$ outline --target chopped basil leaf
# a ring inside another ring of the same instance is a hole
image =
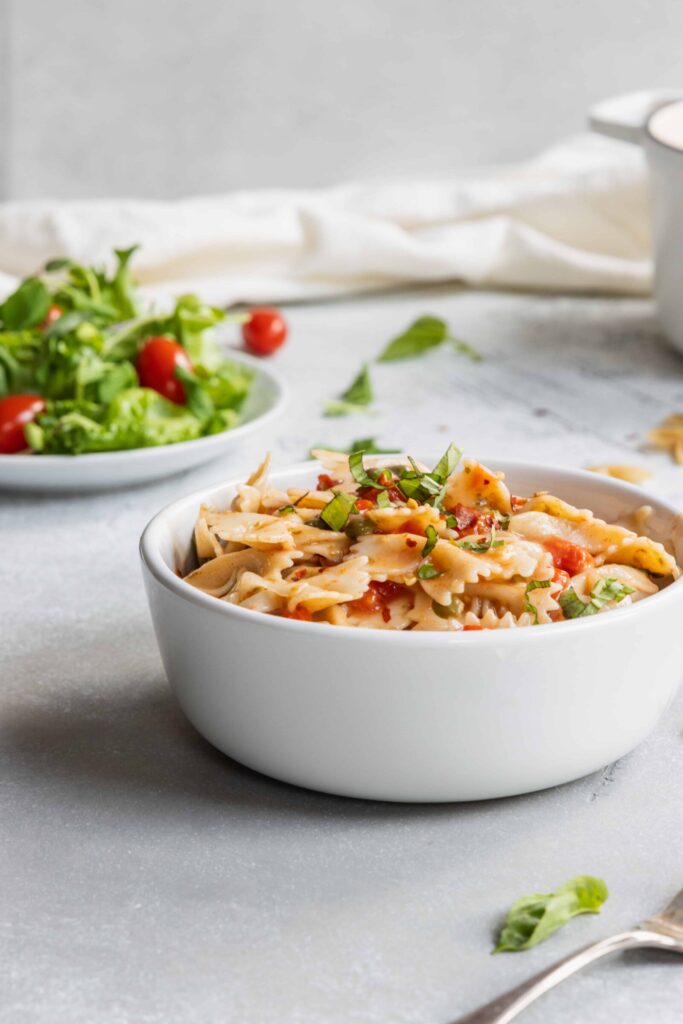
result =
[[[391,506],[391,501],[386,491],[381,491],[377,496],[376,500],[377,506],[383,508]]]
[[[447,619],[453,617],[457,617],[464,610],[464,603],[456,595],[452,595],[450,605],[442,605],[432,600],[432,609],[435,614],[441,618]]]
[[[334,497],[322,510],[320,514],[319,519],[330,529],[337,532],[341,531],[345,526],[351,513],[355,510],[355,496],[341,492],[337,492]]]
[[[428,525],[425,532],[426,536],[426,542],[421,553],[422,557],[425,558],[431,553],[437,543],[438,537],[435,529],[432,525]]]
[[[424,562],[419,568],[417,572],[417,578],[424,580],[428,580],[442,576],[444,573],[436,569],[436,567],[430,562]]]
[[[365,364],[355,379],[338,400],[329,401],[325,403],[324,414],[328,416],[342,416],[362,411],[373,402],[373,392],[368,365]]]
[[[538,624],[538,611],[536,605],[532,602],[530,600],[528,595],[534,590],[541,588],[543,589],[551,587],[551,580],[532,580],[527,585],[525,589],[525,610],[534,616],[534,622]]]
[[[511,516],[507,514],[497,513],[496,514],[499,529],[504,532],[509,530]]]
[[[438,317],[427,315],[417,319],[402,333],[389,342],[378,358],[379,362],[395,361],[419,356],[432,349],[441,346],[445,341],[450,341],[455,351],[475,361],[480,361],[482,357],[467,343],[452,336],[445,321]]]
[[[633,588],[623,585],[613,578],[606,578],[599,581],[592,589],[590,599],[587,603],[580,599],[573,587],[570,587],[559,596],[559,603],[566,618],[571,619],[596,614],[603,606],[611,601],[618,603],[633,592]]]
[[[572,879],[560,887],[553,893],[538,893],[518,899],[511,907],[493,952],[516,951],[528,949],[547,939],[573,917],[585,913],[598,913],[608,896],[608,890],[605,881],[585,874]]]
[[[387,345],[378,358],[379,362],[394,361],[418,356],[429,350],[442,344],[448,336],[448,329],[446,323],[442,319],[432,316],[423,316],[414,321],[406,331],[396,337]]]
[[[504,545],[504,540],[495,540],[495,526],[492,526],[490,536],[486,541],[480,542],[473,542],[465,540],[454,541],[455,545],[461,548],[477,553],[483,553],[488,551],[493,548],[498,548]]]
[[[443,484],[453,472],[457,466],[462,456],[461,450],[451,443],[446,451],[432,471],[432,477]]]
[[[294,514],[296,510],[293,504],[289,504],[278,508],[277,513],[278,515],[283,516]]]
[[[373,520],[360,516],[349,519],[344,531],[351,540],[356,540],[361,536],[375,533],[377,528]]]
[[[445,524],[448,529],[458,529],[458,522],[457,517],[451,514],[447,514],[445,520]]]
[[[349,455],[349,469],[353,477],[359,485],[364,486],[379,487],[376,481],[368,475],[363,464],[363,459],[364,451],[360,451],[354,452]]]

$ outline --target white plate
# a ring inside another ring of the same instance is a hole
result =
[[[225,357],[238,365],[246,365],[256,371],[239,426],[225,432],[194,440],[169,445],[120,451],[74,455],[38,455],[32,454],[0,455],[0,489],[38,491],[86,491],[124,486],[158,479],[202,464],[222,455],[241,442],[245,435],[255,432],[283,411],[287,400],[285,385],[272,369],[264,367],[263,361],[229,349]]]

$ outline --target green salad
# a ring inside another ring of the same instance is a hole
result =
[[[0,452],[27,450],[49,454],[81,454],[171,444],[225,431],[236,426],[254,374],[249,369],[226,360],[211,330],[227,315],[190,294],[178,298],[172,311],[166,315],[141,310],[129,269],[135,248],[116,250],[116,268],[111,275],[102,269],[62,259],[50,261],[41,275],[27,278],[0,306],[0,404],[6,411],[8,430],[0,438]],[[18,448],[12,438],[21,437]]]

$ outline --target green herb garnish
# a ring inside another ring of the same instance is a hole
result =
[[[444,573],[436,569],[436,567],[430,562],[425,562],[417,569],[417,577],[422,580],[428,580],[442,576]]]
[[[355,500],[355,496],[342,492],[335,492],[335,496],[320,512],[319,519],[330,529],[338,533],[343,530],[351,514],[356,511]]]
[[[478,361],[482,358],[472,347],[465,342],[455,338],[450,334],[448,326],[444,320],[433,316],[422,316],[413,322],[408,329],[391,341],[382,352],[378,358],[379,362],[395,361],[419,356],[430,350],[439,346],[448,341],[452,343],[456,351]]]
[[[324,416],[342,416],[364,411],[373,402],[373,391],[368,367],[366,363],[357,376],[346,391],[341,395],[339,399],[326,402],[324,408]]]
[[[376,524],[370,519],[363,516],[355,516],[348,520],[345,530],[348,537],[353,540],[357,540],[361,536],[368,535],[377,531]]]
[[[455,545],[461,548],[477,553],[482,553],[487,552],[493,548],[498,548],[504,545],[504,540],[495,540],[495,526],[492,526],[490,534],[487,540],[480,542],[475,542],[464,540],[454,541]]]
[[[385,491],[380,491],[377,496],[376,501],[377,506],[383,508],[390,507],[392,503],[387,492]]]
[[[634,588],[620,583],[615,578],[606,578],[599,581],[592,589],[589,601],[585,602],[580,599],[573,587],[568,588],[559,597],[559,603],[565,617],[569,619],[588,616],[595,614],[605,605],[611,601],[619,604],[625,597],[634,592]]]
[[[349,455],[349,469],[355,481],[361,486],[380,487],[377,483],[366,471],[363,462],[363,457],[365,453],[363,450],[354,452]]]
[[[426,542],[422,550],[421,555],[424,558],[428,557],[434,548],[438,540],[438,536],[435,529],[432,525],[428,525],[425,530]]]
[[[526,585],[525,592],[525,609],[528,613],[533,614],[534,622],[538,624],[538,610],[535,604],[531,602],[528,595],[534,590],[539,588],[543,589],[551,587],[551,580],[532,580]]]
[[[411,457],[410,461],[412,468],[401,473],[396,484],[407,500],[412,498],[422,504],[430,504],[438,508],[443,498],[447,479],[458,465],[462,452],[452,443],[431,472],[423,472]]]
[[[432,601],[432,611],[439,617],[445,619],[456,617],[461,614],[464,608],[464,602],[455,595],[452,595],[450,605],[442,605],[435,601]]]
[[[510,909],[493,952],[521,951],[532,947],[545,940],[575,916],[586,913],[598,913],[608,897],[608,888],[603,880],[590,876],[577,876],[558,888],[554,893],[538,893],[518,899]]]

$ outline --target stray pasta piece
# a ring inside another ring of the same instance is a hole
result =
[[[678,464],[683,464],[683,414],[676,413],[667,417],[660,426],[648,432],[647,437],[648,441],[654,446],[668,451],[674,461]]]
[[[644,505],[634,520],[636,530],[598,519],[590,509],[579,509],[546,492],[513,499],[503,476],[461,454],[453,444],[431,470],[409,458],[321,452],[322,469],[316,489],[276,489],[267,482],[267,460],[238,492],[229,510],[199,508],[195,536],[196,567],[184,580],[213,598],[259,613],[326,625],[402,631],[475,631],[539,626],[609,612],[653,595],[681,574],[675,560],[665,547],[644,534],[650,509]],[[609,466],[592,468],[638,483],[648,475],[637,467]]]

